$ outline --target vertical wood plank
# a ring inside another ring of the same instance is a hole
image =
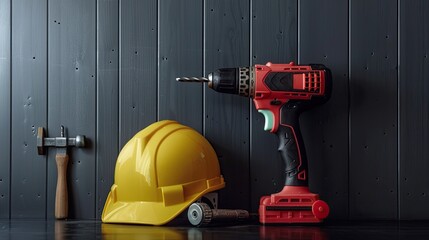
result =
[[[298,33],[297,24],[297,0],[289,0],[285,1],[279,0],[271,1],[253,0],[251,17],[252,21],[252,65],[257,64],[266,64],[267,62],[280,63],[288,63],[297,60],[297,37]],[[257,212],[259,207],[259,199],[263,196],[278,192],[283,188],[285,180],[285,167],[278,151],[279,140],[276,135],[263,130],[264,122],[265,121],[263,115],[257,112],[252,101],[251,108],[251,115],[252,119],[251,126],[250,170],[250,176],[251,208],[252,212]]]
[[[428,199],[429,191],[429,177],[428,173],[429,167],[429,133],[429,85],[428,81],[429,77],[429,2],[421,0],[419,1],[406,1],[402,0],[400,7],[400,67],[400,150],[400,215],[401,219],[429,219]]]
[[[114,180],[114,170],[118,154],[119,136],[119,0],[98,0],[97,5],[97,54],[97,145],[96,149],[97,167],[97,178],[96,215],[96,219],[100,218],[106,199]]]
[[[11,159],[11,218],[44,218],[46,214],[46,156],[37,155],[36,139],[38,127],[46,127],[47,121],[47,107],[47,86],[47,29],[46,25],[47,17],[47,2],[43,0],[13,0],[12,5],[12,79],[11,142],[12,146]]]
[[[156,121],[157,107],[157,16],[157,1],[153,0],[121,0],[121,17],[120,21],[121,29],[120,36],[121,40],[120,91],[120,148],[139,131],[152,123]]]
[[[74,137],[78,134],[84,134],[88,140],[85,148],[70,147],[68,151],[70,158],[68,170],[69,218],[77,218],[88,219],[95,218],[95,193],[96,172],[95,145],[97,141],[96,136],[96,36],[96,1],[78,0],[80,1],[50,1],[48,8],[49,15],[48,24],[49,33],[48,40],[49,57],[48,61],[48,105],[49,109],[48,120],[49,136],[54,137],[60,135],[60,125],[64,125],[67,130],[66,132],[69,137]],[[48,198],[47,207],[48,219],[53,216],[57,172],[55,160],[56,148],[50,148],[48,163]]]
[[[10,131],[11,126],[10,119],[11,110],[10,108],[11,100],[10,102],[11,92],[11,75],[10,70],[11,58],[10,60],[11,52],[10,44],[11,32],[11,24],[10,19],[11,7],[10,0],[0,0],[0,167],[0,218],[9,218],[10,210],[9,208],[10,200],[10,138],[11,140]]]
[[[203,46],[203,12],[202,1],[196,0],[188,1],[166,0],[159,2],[159,47],[158,72],[159,76],[158,80],[159,92],[159,120],[171,119],[194,128],[198,131],[202,132],[203,114],[203,107],[202,84],[191,84],[179,83],[175,81],[175,77],[188,76],[200,76],[204,73],[202,72]]]
[[[320,194],[321,199],[327,202],[331,206],[330,218],[348,218],[348,92],[348,2],[341,0],[328,0],[320,1],[300,0],[300,64],[318,63],[323,64],[332,70],[333,89],[330,100],[322,106],[318,106],[314,109],[303,113],[300,120],[309,163],[309,184],[312,191]]]
[[[250,100],[239,96],[219,93],[205,87],[205,135],[213,146],[218,156],[222,173],[226,182],[226,188],[220,191],[220,207],[250,209],[249,153],[250,140],[249,135],[250,130],[249,119],[250,115],[249,106]],[[249,2],[244,0],[237,1],[217,0],[215,1],[205,1],[205,40],[205,75],[219,68],[249,66]]]
[[[393,219],[397,218],[398,199],[397,162],[397,70],[397,23],[397,1],[381,0],[376,1],[351,1],[351,27],[350,66],[351,70],[350,83],[350,139],[351,143],[350,156],[350,193],[349,197],[350,203],[350,218]]]

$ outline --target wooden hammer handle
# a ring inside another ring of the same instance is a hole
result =
[[[57,186],[56,190],[55,211],[55,215],[56,219],[64,219],[68,217],[68,202],[67,179],[67,167],[69,159],[68,155],[66,154],[56,154],[57,173]]]

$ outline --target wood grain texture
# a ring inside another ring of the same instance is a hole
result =
[[[49,2],[48,11],[48,27],[49,31],[48,42],[49,55],[48,62],[48,136],[53,137],[58,136],[60,132],[60,125],[65,125],[67,137],[74,137],[79,134],[86,136],[86,148],[76,148],[70,147],[68,151],[70,159],[68,168],[69,210],[69,218],[95,219],[95,205],[96,161],[95,156],[96,130],[96,23],[96,1],[78,0],[80,1],[55,1]],[[49,151],[48,168],[48,189],[47,214],[48,218],[53,217],[55,189],[57,172],[54,157],[57,151],[52,147]]]
[[[124,0],[120,2],[121,6],[121,16],[120,23],[121,29],[120,36],[121,40],[120,91],[120,148],[139,131],[157,120],[157,16],[157,2],[154,0]]]
[[[9,208],[10,200],[10,142],[11,138],[10,133],[11,124],[10,120],[11,108],[11,73],[10,69],[11,59],[11,46],[10,42],[11,34],[11,20],[10,22],[11,5],[9,0],[0,0],[0,167],[0,218],[9,218],[10,210]]]
[[[37,127],[46,127],[47,119],[46,97],[47,93],[46,85],[47,81],[47,49],[46,6],[47,2],[38,0],[13,0],[12,5],[12,75],[11,146],[11,218],[44,218],[46,214],[46,156],[38,156],[36,147]]]
[[[284,1],[280,0],[273,1],[253,0],[251,18],[252,40],[251,53],[252,65],[257,64],[266,64],[267,62],[280,63],[288,63],[297,60],[297,52],[298,48],[297,41],[298,32],[297,0],[291,0]],[[250,159],[250,182],[251,208],[252,212],[257,212],[259,205],[259,198],[263,196],[278,192],[284,187],[285,179],[285,166],[278,151],[279,140],[276,135],[263,130],[265,120],[262,114],[258,113],[252,101],[251,108],[251,136]]]
[[[397,125],[398,108],[397,101],[397,24],[391,24],[397,22],[397,1],[380,0],[378,1],[351,1],[350,69],[351,73],[350,80],[350,141],[351,141],[349,186],[350,190],[350,217],[354,219],[366,218],[377,219],[396,219],[398,211],[398,186]]]
[[[429,55],[429,2],[421,0],[419,1],[401,1],[400,10],[401,15],[400,27],[401,31],[400,42],[400,146],[400,219],[429,219],[428,199],[429,191],[429,177],[428,173],[429,167],[429,133]]]
[[[250,115],[249,106],[250,100],[239,96],[219,93],[205,87],[205,136],[213,146],[218,156],[222,173],[226,182],[226,188],[220,191],[219,202],[220,207],[249,209],[250,190],[249,167],[249,152],[250,142],[249,133],[250,128],[249,121]],[[205,21],[204,32],[205,52],[205,75],[219,68],[249,66],[249,36],[249,2],[244,0],[236,1],[216,0],[218,1],[205,1],[204,7]]]
[[[318,1],[300,0],[300,47],[299,54],[300,64],[318,63],[323,64],[331,69],[333,86],[331,97],[329,101],[323,105],[302,114],[300,121],[309,163],[309,184],[312,191],[320,194],[321,199],[327,202],[331,208],[329,219],[348,219],[348,87],[348,2],[340,0],[330,0]],[[313,26],[317,23],[317,27]]]
[[[57,176],[55,206],[55,215],[56,219],[64,219],[68,217],[68,196],[67,177],[67,173],[69,158],[68,154],[56,154],[55,158],[57,169]]]
[[[158,83],[159,89],[158,93],[159,105],[158,109],[159,113],[159,120],[171,119],[193,128],[202,133],[203,117],[203,85],[196,83],[192,84],[180,83],[175,81],[176,77],[187,76],[202,76],[203,46],[203,15],[202,6],[203,2],[199,0],[185,1],[167,0],[159,2],[159,30]]]
[[[96,218],[100,219],[101,215],[106,199],[114,180],[114,171],[119,150],[119,52],[119,0],[99,0],[97,4],[98,11],[97,22],[97,93],[97,142],[96,149],[97,179],[96,214]]]
[[[302,115],[301,124],[310,166],[310,187],[331,205],[331,218],[340,219],[429,219],[429,210],[426,206],[429,193],[428,162],[428,91],[429,53],[428,2],[423,0],[408,1],[370,0],[352,1],[330,0],[317,1],[303,0],[233,0],[180,0],[77,0],[73,1],[21,0],[0,0],[0,218],[54,218],[55,193],[57,172],[55,161],[56,148],[48,148],[48,156],[37,156],[36,141],[37,127],[46,127],[48,136],[53,137],[60,135],[60,123],[67,127],[69,137],[85,134],[90,143],[86,149],[69,148],[70,158],[68,175],[69,185],[70,218],[92,219],[99,218],[114,177],[114,168],[119,150],[135,133],[159,119],[175,119],[204,133],[217,152],[226,185],[220,196],[220,207],[245,208],[255,213],[260,196],[277,191],[283,186],[283,163],[278,155],[276,136],[263,131],[263,116],[257,112],[249,99],[215,92],[197,84],[181,84],[174,81],[177,76],[201,76],[221,67],[235,67],[276,62],[324,63],[333,71],[333,95],[328,103]],[[400,36],[398,40],[398,19]]]

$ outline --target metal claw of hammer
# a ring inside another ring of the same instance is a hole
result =
[[[56,147],[57,149],[56,157],[57,171],[58,171],[57,178],[56,196],[55,203],[55,215],[56,219],[64,219],[68,217],[68,202],[67,179],[67,166],[69,158],[67,151],[67,147],[85,147],[85,135],[78,135],[74,138],[67,138],[64,133],[64,126],[61,126],[61,133],[60,137],[51,138],[45,137],[44,128],[39,126],[38,130],[37,141],[38,155],[46,155],[46,147]]]

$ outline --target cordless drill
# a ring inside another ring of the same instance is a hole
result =
[[[259,208],[259,219],[261,223],[315,223],[320,222],[329,215],[329,207],[326,202],[319,200],[319,195],[310,192],[308,186],[308,171],[306,154],[299,124],[299,116],[304,111],[326,102],[330,96],[332,83],[330,70],[322,64],[296,65],[292,62],[288,64],[274,64],[269,62],[265,65],[256,65],[249,67],[219,69],[205,77],[182,77],[175,80],[186,82],[207,82],[209,87],[218,92],[236,94],[253,99],[255,107],[265,118],[264,130],[274,133],[278,136],[280,142],[278,150],[285,164],[286,179],[284,188],[280,192],[261,197]]]

